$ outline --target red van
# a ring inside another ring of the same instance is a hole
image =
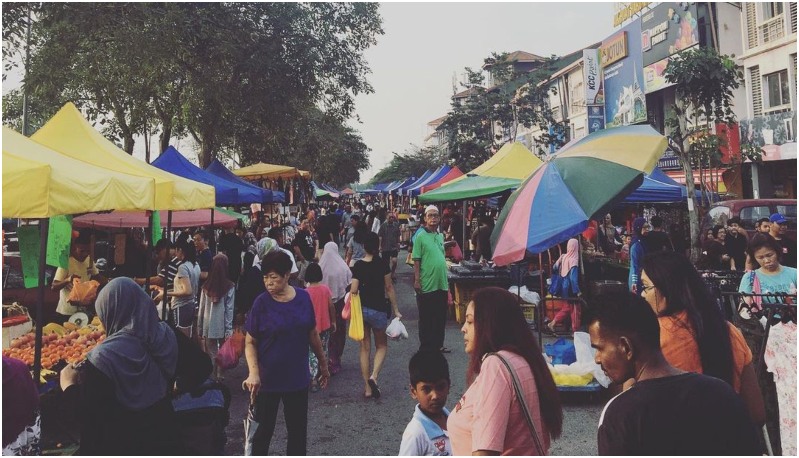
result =
[[[729,219],[736,216],[740,218],[742,226],[746,229],[750,237],[755,233],[755,226],[757,221],[762,218],[768,218],[771,214],[780,213],[788,220],[788,236],[796,241],[797,215],[797,201],[793,199],[743,199],[723,201],[713,204],[708,213],[708,217],[702,226],[705,231],[712,225],[720,225],[724,226]]]

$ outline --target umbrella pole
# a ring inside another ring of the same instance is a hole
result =
[[[43,307],[45,287],[45,271],[48,231],[49,231],[49,218],[44,218],[39,220],[40,239],[39,268],[39,282],[37,294],[36,313],[35,347],[34,352],[34,383],[38,386],[40,382],[41,369],[43,330]]]
[[[167,310],[169,301],[168,292],[168,286],[167,281],[169,273],[169,263],[172,261],[168,254],[167,267],[167,277],[165,278],[163,299],[162,300],[162,321],[167,321]],[[167,227],[167,237],[171,246],[172,238],[171,234],[172,226],[172,210],[168,210]]]

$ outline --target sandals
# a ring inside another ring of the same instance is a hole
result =
[[[380,398],[381,394],[380,390],[376,382],[376,381],[371,378],[368,380],[368,384],[372,391],[372,395],[375,399]]]

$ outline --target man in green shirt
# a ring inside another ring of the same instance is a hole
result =
[[[414,263],[414,286],[417,296],[417,304],[419,311],[419,329],[420,349],[438,350],[444,353],[451,352],[444,345],[445,329],[447,314],[447,298],[448,286],[443,234],[438,232],[440,214],[437,206],[431,205],[425,209],[424,216],[425,224],[422,231],[417,234],[413,242],[413,249],[412,256]]]

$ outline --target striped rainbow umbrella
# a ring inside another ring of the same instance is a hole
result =
[[[506,265],[523,259],[526,252],[539,253],[584,231],[588,226],[589,219],[628,195],[642,183],[644,173],[650,173],[668,145],[666,138],[648,125],[635,125],[602,130],[570,143],[553,155],[513,192],[502,211],[492,235],[493,261],[498,265]]]

